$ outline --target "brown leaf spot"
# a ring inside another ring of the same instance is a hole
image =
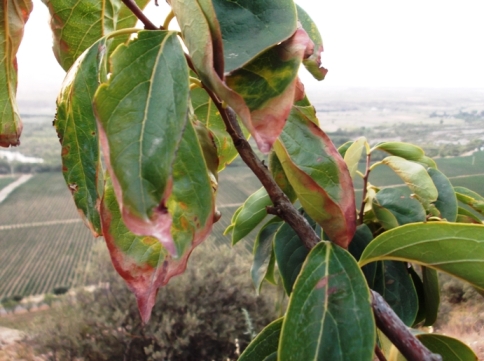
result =
[[[75,194],[73,193],[77,192],[78,189],[78,185],[75,183],[72,183],[68,184],[68,187],[72,194]]]

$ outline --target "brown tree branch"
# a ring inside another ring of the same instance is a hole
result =
[[[433,353],[429,350],[414,336],[386,302],[381,295],[374,291],[371,291],[372,295],[372,306],[374,313],[376,325],[398,349],[408,361],[442,361],[442,356]]]
[[[143,12],[138,6],[134,0],[122,0],[122,1],[131,11],[144,25],[145,29],[150,30],[163,30],[163,28],[161,27],[156,27],[146,16]]]
[[[358,221],[359,224],[363,224],[364,211],[365,205],[365,200],[367,193],[367,189],[370,170],[371,153],[368,153],[366,157],[366,170],[363,179],[362,201],[362,203],[360,209]]]
[[[380,349],[378,345],[375,345],[375,354],[379,361],[387,361],[387,360],[381,349]]]

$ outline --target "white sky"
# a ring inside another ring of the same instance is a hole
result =
[[[375,0],[342,0],[336,1],[301,0],[297,1],[315,20],[323,37],[325,51],[322,58],[324,66],[330,70],[322,84],[303,76],[307,88],[335,86],[354,87],[423,87],[430,88],[443,87],[484,88],[484,0],[409,0],[405,1]],[[34,0],[34,10],[27,24],[24,39],[18,55],[19,69],[19,97],[24,98],[34,94],[55,99],[55,94],[65,74],[55,60],[51,50],[52,38],[48,24],[47,7],[38,0]],[[156,9],[154,4],[150,4],[149,16],[156,25],[164,21],[164,0],[159,0],[162,9]]]

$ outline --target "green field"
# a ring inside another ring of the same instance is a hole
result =
[[[0,176],[0,190],[1,190],[9,184],[15,181],[18,177],[14,176]]]
[[[86,267],[94,240],[89,231],[82,223],[61,175],[57,173],[38,174],[14,191],[0,206],[0,246],[2,250],[0,254],[0,299],[7,296],[18,295],[24,296],[51,292],[55,287],[64,286],[72,287],[83,283],[83,271]],[[214,225],[213,236],[217,242],[229,242],[229,238],[221,234],[230,223],[232,214],[248,196],[260,187],[260,183],[246,167],[229,167],[219,175],[219,187],[217,197],[217,205],[223,217]],[[464,186],[484,195],[484,152],[479,152],[475,156],[437,159],[438,166],[451,180],[454,185]],[[386,166],[376,167],[369,181],[380,187],[402,184],[401,180]],[[246,246],[250,247],[253,234],[247,241]],[[355,188],[361,188],[361,182],[355,182]]]

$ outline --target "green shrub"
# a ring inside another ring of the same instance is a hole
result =
[[[107,261],[107,251],[96,246],[88,274],[88,282],[99,285],[95,290],[78,292],[74,301],[65,299],[61,305],[56,306],[55,317],[50,316],[40,322],[32,341],[39,352],[51,355],[51,360],[67,360],[79,357],[89,360],[224,360],[236,358],[238,345],[242,350],[249,343],[252,333],[257,333],[275,317],[275,292],[265,292],[266,296],[256,296],[248,275],[250,265],[243,256],[247,253],[240,247],[238,253],[225,246],[215,248],[208,240],[194,251],[197,255],[189,265],[187,271],[160,290],[150,323],[145,326],[141,324],[134,297]]]

